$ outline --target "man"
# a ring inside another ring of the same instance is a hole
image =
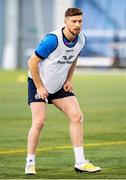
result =
[[[65,27],[62,28],[48,34],[40,43],[28,61],[29,72],[28,85],[28,103],[30,104],[32,115],[32,125],[29,132],[28,137],[27,155],[26,162],[25,174],[36,174],[35,165],[35,157],[37,145],[38,145],[41,131],[44,125],[46,113],[46,102],[52,103],[64,113],[69,118],[70,122],[70,134],[74,151],[75,157],[75,170],[82,172],[96,172],[101,170],[101,168],[94,165],[85,159],[83,145],[83,116],[76,98],[74,94],[71,82],[73,74],[77,61],[77,59],[85,43],[85,37],[81,31],[82,25],[82,11],[77,8],[68,8],[65,13]]]

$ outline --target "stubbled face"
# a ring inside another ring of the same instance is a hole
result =
[[[74,35],[75,35],[79,34],[82,28],[82,15],[77,15],[79,16],[70,16],[65,18],[65,24],[67,29]]]

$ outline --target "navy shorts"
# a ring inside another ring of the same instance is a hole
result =
[[[35,98],[37,93],[35,84],[34,83],[32,79],[30,78],[28,78],[28,104],[32,103],[33,102],[45,102],[45,100],[37,98]],[[47,100],[48,98],[48,103],[51,104],[52,104],[52,100],[66,97],[71,96],[75,96],[73,92],[65,92],[63,88],[61,88],[61,89],[54,93],[55,94],[51,94],[49,93]]]

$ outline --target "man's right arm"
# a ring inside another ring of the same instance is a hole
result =
[[[38,66],[40,61],[46,61],[48,57],[56,48],[58,44],[58,40],[56,35],[52,34],[48,34],[44,39],[42,39],[40,43],[37,47],[35,51],[32,55],[28,61],[28,66],[34,82],[37,89],[37,93],[39,94],[42,99],[46,99],[48,95],[48,93],[46,89],[43,84],[39,74],[39,70]]]
[[[39,57],[38,58],[34,52],[30,58],[29,58],[28,62],[28,66],[34,82],[37,89],[37,92],[39,96],[43,99],[46,99],[48,95],[48,93],[44,86],[43,85],[43,84],[40,78],[39,74],[39,70],[38,65],[41,60]]]

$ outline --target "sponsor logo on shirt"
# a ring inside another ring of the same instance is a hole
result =
[[[75,55],[71,55],[67,56],[63,56],[63,59],[66,61],[62,61],[58,60],[57,63],[58,64],[72,64],[73,62],[74,61],[70,61],[74,56]]]
[[[67,49],[66,52],[73,52],[75,50],[71,49]]]
[[[68,56],[63,56],[64,60],[70,60],[75,56],[73,55],[69,55],[71,56],[66,57]]]

